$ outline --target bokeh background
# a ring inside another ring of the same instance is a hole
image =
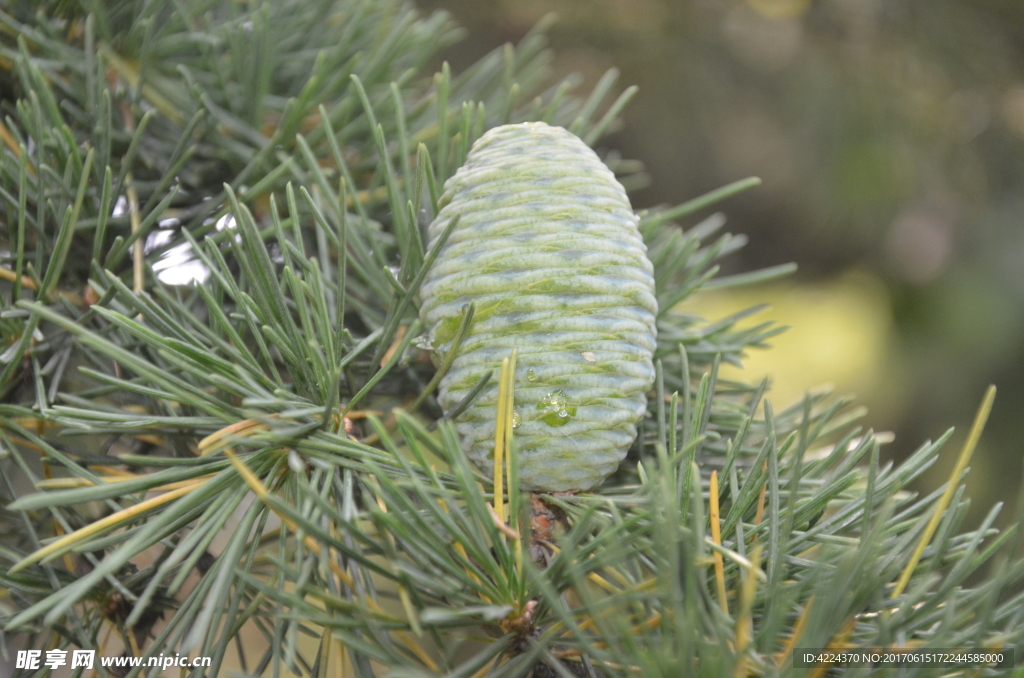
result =
[[[635,208],[680,202],[731,181],[757,174],[765,184],[724,204],[730,230],[748,234],[751,243],[730,262],[736,271],[795,261],[800,271],[787,281],[731,294],[703,295],[696,310],[712,314],[768,301],[773,306],[753,321],[771,317],[793,327],[767,352],[752,356],[746,366],[749,378],[772,374],[774,402],[788,405],[808,389],[829,383],[842,393],[856,393],[869,410],[867,425],[896,435],[883,454],[898,460],[953,425],[958,432],[921,490],[944,483],[988,382],[998,385],[997,402],[968,479],[973,524],[997,501],[1008,502],[1000,521],[1005,526],[1015,513],[1024,451],[1024,44],[1024,2],[1014,0],[611,0],[416,0],[423,10],[447,9],[468,31],[465,39],[445,54],[457,71],[504,42],[516,42],[550,11],[560,17],[550,31],[556,76],[578,71],[590,86],[611,66],[620,69],[619,91],[634,83],[641,89],[624,114],[622,127],[602,143],[646,164],[651,183],[632,194]]]

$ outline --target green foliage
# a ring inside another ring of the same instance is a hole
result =
[[[709,321],[687,315],[679,305],[702,288],[752,283],[788,272],[786,267],[723,279],[715,262],[743,245],[716,214],[684,230],[676,224],[753,181],[642,218],[661,305],[656,388],[639,439],[620,471],[594,493],[544,498],[564,514],[564,529],[540,535],[533,505],[519,491],[513,438],[507,486],[495,488],[469,466],[431,392],[438,379],[417,343],[417,289],[442,242],[426,250],[420,229],[433,218],[440,187],[482,131],[502,122],[545,119],[596,143],[633,91],[609,103],[613,74],[584,99],[571,97],[572,80],[547,89],[542,29],[489,55],[465,73],[422,77],[423,67],[456,32],[442,14],[423,20],[401,2],[273,2],[132,2],[2,6],[5,115],[0,193],[11,245],[3,298],[0,451],[2,468],[0,652],[16,641],[46,648],[98,648],[108,632],[142,657],[177,652],[213,657],[213,667],[191,674],[215,676],[233,666],[244,675],[525,675],[543,665],[557,675],[797,675],[786,649],[794,632],[800,646],[1010,646],[1021,641],[1023,597],[1013,592],[1024,571],[1015,530],[992,530],[998,505],[977,530],[961,529],[967,502],[957,474],[951,495],[915,496],[906,486],[935,461],[948,433],[897,467],[879,462],[879,443],[847,400],[818,394],[776,413],[761,386],[719,380],[718,366],[766,343],[779,327],[737,327],[743,315]],[[209,276],[201,285],[173,286],[161,281],[157,264],[172,246],[189,253]],[[636,180],[640,168],[608,159],[613,169]],[[490,512],[508,500],[508,525]],[[934,514],[941,518],[933,538],[925,531]]]

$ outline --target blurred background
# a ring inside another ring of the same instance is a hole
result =
[[[579,71],[590,86],[611,66],[620,69],[619,91],[634,83],[641,89],[623,115],[624,125],[602,143],[646,164],[651,183],[631,196],[636,209],[684,200],[748,175],[760,176],[765,184],[723,204],[730,231],[748,234],[751,243],[731,260],[736,272],[795,260],[800,271],[787,281],[730,294],[703,295],[695,311],[710,315],[767,301],[773,306],[751,321],[773,318],[793,327],[747,364],[748,379],[772,374],[775,405],[791,404],[807,389],[828,383],[870,408],[866,425],[896,434],[883,453],[897,461],[953,424],[958,432],[944,452],[944,465],[931,468],[922,490],[945,482],[988,382],[999,386],[995,408],[968,477],[972,525],[997,501],[1007,502],[999,523],[1006,525],[1016,511],[1024,445],[1024,122],[1024,3],[1014,0],[575,0],[417,0],[422,10],[448,9],[469,34],[445,55],[457,71],[504,42],[516,42],[549,11],[560,17],[551,31],[556,76]]]

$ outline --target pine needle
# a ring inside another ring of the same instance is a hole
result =
[[[757,578],[748,573],[742,581],[741,588],[738,596],[739,602],[739,610],[735,623],[735,652],[737,658],[733,674],[734,678],[745,678],[748,674],[746,663],[746,653],[753,636],[753,626],[752,613],[757,583]],[[759,543],[754,548],[751,559],[754,569],[760,569],[762,547]]]
[[[825,651],[830,652],[846,648],[846,642],[856,626],[856,618],[851,618],[844,626],[828,646]],[[830,664],[825,663],[817,665],[808,675],[807,678],[821,678],[832,668]]]
[[[458,553],[465,561],[469,561],[469,557],[464,545],[459,541],[454,541],[453,546]],[[469,567],[464,565],[463,569],[470,578],[477,584],[482,584],[482,582],[476,574]],[[438,498],[438,503],[447,514],[448,510],[447,502],[442,498]],[[481,596],[482,600],[489,603],[490,599],[485,596]]]
[[[14,137],[3,122],[0,122],[0,138],[10,151],[16,158],[20,158],[21,154],[20,146]]]
[[[133,61],[125,60],[110,47],[101,44],[98,49],[113,69],[133,88],[137,88],[142,81],[141,93],[143,97],[158,110],[175,123],[181,126],[185,121],[185,117],[171,101],[150,84],[143,82],[139,66]]]
[[[0,279],[6,280],[12,282],[18,279],[16,272],[8,268],[0,266]],[[35,283],[28,275],[22,275],[21,280],[22,286],[33,290],[38,289]]]
[[[487,504],[487,507],[494,521],[495,527],[505,536],[517,541],[521,539],[521,535],[516,530],[512,529],[496,511],[491,504]]]
[[[398,326],[392,343],[382,357],[380,361],[380,367],[384,367],[391,359],[402,344],[403,340],[408,332],[409,326],[404,324]]]
[[[270,508],[274,511],[285,526],[294,533],[299,534],[301,530],[291,517],[277,509],[270,500],[270,493],[260,479],[229,449],[225,449],[225,455],[242,478],[254,493]],[[347,572],[338,565],[335,558],[331,556],[328,560],[332,571],[342,582],[349,586],[354,586],[355,581]],[[306,534],[303,538],[303,543],[310,551],[317,553],[321,551],[321,546],[312,535]]]
[[[475,302],[471,302],[468,306],[448,352],[432,378],[409,407],[409,411],[416,411],[423,402],[434,390],[448,371],[454,361],[460,346],[468,332],[475,314]]]
[[[119,511],[79,529],[55,541],[27,556],[10,568],[9,573],[14,573],[34,563],[42,561],[53,554],[71,547],[94,535],[116,526],[123,522],[130,520],[173,500],[185,495],[201,486],[207,480],[205,479],[190,482],[182,486]]]
[[[710,514],[712,537],[715,544],[721,546],[719,495],[718,477],[717,470],[710,475]],[[720,608],[725,615],[729,614],[724,568],[723,556],[717,551],[713,551],[714,567]]]
[[[979,441],[992,407],[996,393],[996,386],[990,385],[986,391],[973,423],[969,434],[945,489],[919,542],[896,584],[890,598],[895,599],[903,593],[926,548],[936,531],[956,491],[959,480],[962,476]]]
[[[135,240],[133,244],[133,291],[139,293],[144,290],[145,282],[145,275],[144,243],[142,238],[137,235],[141,227],[141,221],[138,197],[131,171],[127,175],[127,193],[129,213],[131,228],[131,233]]]
[[[503,359],[499,376],[498,395],[496,407],[496,417],[495,440],[493,467],[493,488],[494,510],[500,522],[505,523],[504,490],[504,480],[503,475],[506,450],[511,441],[513,424],[514,378],[515,363],[518,349],[513,349],[512,355]]]
[[[763,521],[768,483],[768,479],[766,476],[765,480],[760,489],[754,521],[754,525],[760,525]],[[768,463],[766,460],[762,466],[761,472],[766,474],[768,467]]]
[[[212,454],[236,439],[246,437],[261,431],[269,430],[269,426],[256,419],[249,418],[224,427],[202,439],[198,444],[201,456],[206,456]],[[355,418],[350,413],[349,418]]]
[[[783,652],[777,663],[778,666],[782,667],[791,654],[794,647],[802,635],[814,601],[813,594],[804,605],[803,610],[796,622],[793,628],[792,633],[785,643]]]

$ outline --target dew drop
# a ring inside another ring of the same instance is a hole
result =
[[[513,429],[518,428],[521,423],[521,416],[517,410],[513,410],[512,415],[512,425]]]
[[[577,412],[576,406],[569,404],[568,399],[562,390],[556,390],[540,400],[537,405],[537,409],[542,411],[541,419],[550,426],[557,427],[565,425]]]
[[[528,368],[526,374],[527,380],[531,382],[535,382],[537,380],[537,376],[535,372],[534,368]]]

